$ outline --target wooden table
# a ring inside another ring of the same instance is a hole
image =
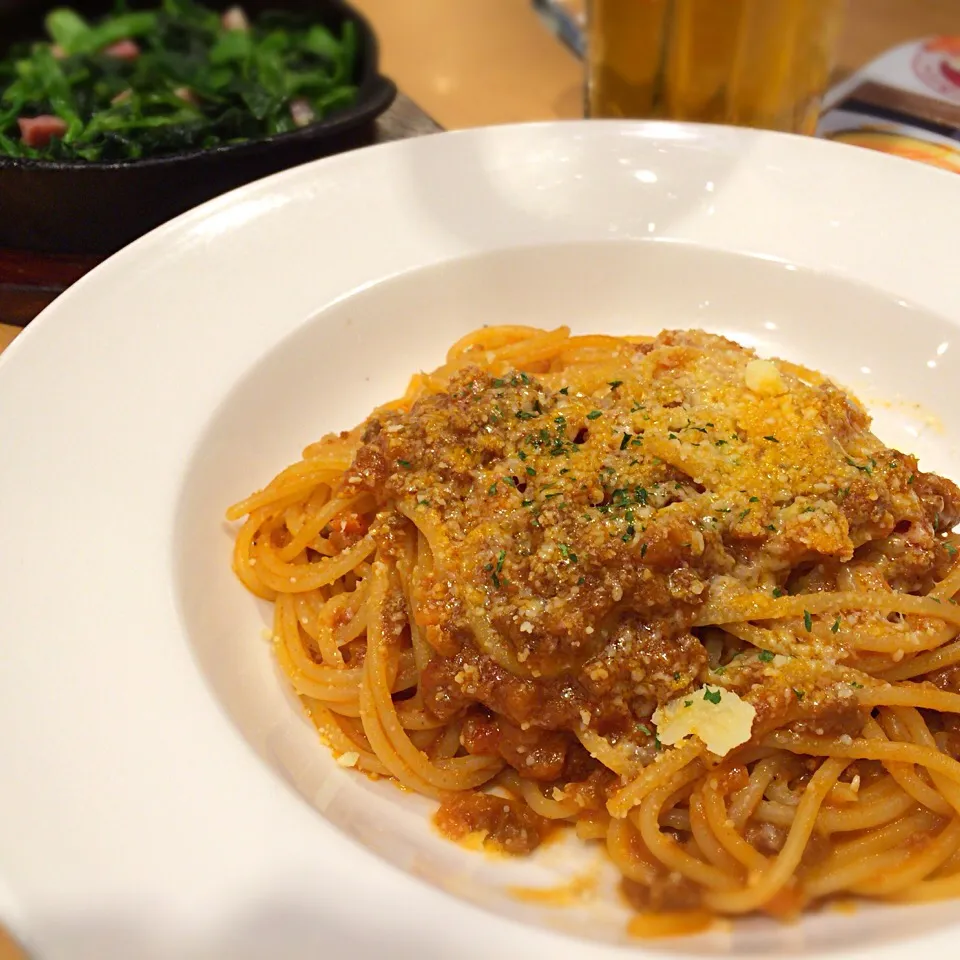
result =
[[[19,331],[19,328],[0,323],[0,353],[10,344]]]

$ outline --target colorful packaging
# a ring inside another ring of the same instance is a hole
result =
[[[823,138],[856,145],[927,163],[960,174],[960,37],[936,37],[902,45],[887,52],[829,92],[816,134]]]

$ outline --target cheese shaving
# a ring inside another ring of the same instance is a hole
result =
[[[772,361],[760,359],[755,359],[747,363],[744,374],[747,387],[755,393],[766,396],[780,396],[788,391],[788,387],[779,370]]]
[[[690,735],[698,736],[710,752],[723,757],[733,749],[749,740],[756,712],[754,706],[724,688],[707,685],[698,690],[678,698],[657,709],[652,716],[660,742],[665,745],[674,745]]]

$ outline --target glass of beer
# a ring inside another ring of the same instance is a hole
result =
[[[650,118],[721,123],[811,134],[815,131],[822,96],[829,80],[842,12],[842,0],[589,0],[588,21],[586,115],[593,117]]]

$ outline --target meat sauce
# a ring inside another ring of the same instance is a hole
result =
[[[469,834],[481,834],[485,842],[505,853],[515,855],[527,855],[544,841],[551,831],[551,822],[535,813],[527,806],[515,800],[482,793],[463,793],[454,795],[442,803],[435,817],[435,824],[445,836],[462,842]]]
[[[345,479],[345,495],[367,492],[385,512],[394,508],[429,534],[433,564],[416,585],[416,624],[436,655],[421,674],[420,689],[425,709],[440,721],[463,719],[462,746],[471,754],[501,756],[520,776],[545,783],[586,782],[600,767],[579,745],[584,729],[648,752],[654,747],[649,719],[658,707],[705,684],[719,682],[755,704],[761,726],[857,733],[865,717],[830,677],[779,678],[775,664],[727,670],[721,680],[703,628],[694,627],[698,610],[722,589],[779,595],[806,589],[838,589],[860,558],[893,589],[919,589],[945,573],[949,565],[941,536],[960,519],[960,491],[950,482],[918,470],[915,458],[884,446],[870,431],[866,412],[833,384],[778,364],[779,389],[751,388],[753,353],[723,338],[696,332],[666,332],[624,357],[616,380],[568,385],[556,374],[491,376],[474,367],[462,370],[443,392],[421,398],[409,411],[386,411],[367,422],[362,444]],[[479,796],[455,798],[442,806],[441,827],[454,836],[482,829],[509,851],[532,844],[543,828],[522,804]],[[839,667],[852,658],[842,638],[826,635]],[[663,889],[662,906],[686,904],[684,890]],[[943,675],[942,686],[956,686],[954,675]],[[345,539],[366,531],[344,529]]]

